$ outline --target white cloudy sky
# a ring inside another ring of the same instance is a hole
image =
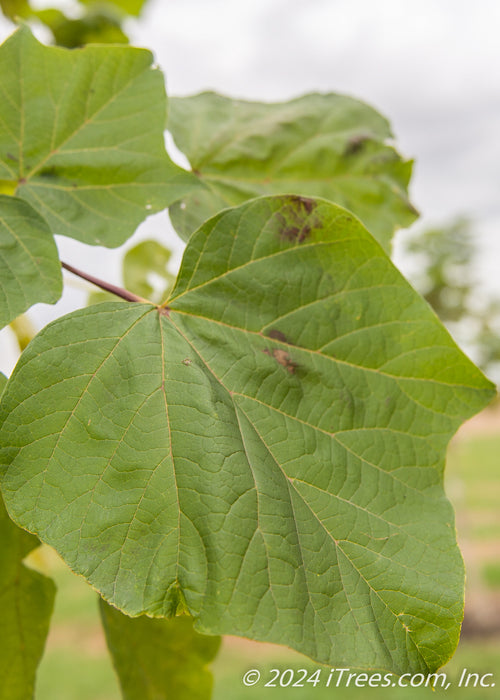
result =
[[[143,19],[128,26],[135,43],[152,49],[167,78],[167,87],[170,94],[184,95],[211,88],[240,98],[282,100],[313,90],[345,92],[369,102],[390,118],[401,151],[416,160],[412,190],[413,201],[422,213],[422,223],[439,223],[462,213],[475,219],[480,249],[479,272],[484,287],[500,292],[500,41],[500,2],[496,0],[273,0],[150,0]],[[65,257],[94,273],[118,282],[118,265],[115,252],[89,249],[66,239],[62,244]],[[56,308],[38,305],[32,314],[37,326],[82,303],[82,294],[68,292]],[[157,215],[144,224],[131,242],[152,234],[165,235],[168,244],[176,245],[165,215]],[[9,371],[13,361],[6,332],[0,335],[0,368]],[[39,0],[33,4],[71,6],[70,0],[63,2]],[[8,35],[10,26],[0,20],[0,39]]]

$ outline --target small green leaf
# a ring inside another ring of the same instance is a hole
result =
[[[177,166],[167,156],[164,145],[164,130],[166,115],[166,100],[163,77],[160,71],[152,68],[153,57],[149,51],[123,46],[90,46],[78,51],[42,46],[25,26],[14,33],[0,48],[0,180],[16,181],[16,195],[28,201],[45,219],[53,232],[75,238],[86,243],[116,246],[124,242],[147,216],[164,208],[191,189],[194,177]]]
[[[171,251],[156,241],[148,240],[140,243],[127,251],[123,259],[122,272],[124,286],[129,291],[145,299],[150,300],[155,303],[159,303],[165,300],[175,281],[175,277],[168,272],[167,266],[171,257]],[[106,301],[117,301],[116,296],[104,291],[95,291],[90,294],[88,302],[89,305]]]
[[[37,302],[55,303],[62,294],[62,278],[56,245],[48,225],[29,204],[17,198],[0,195],[0,328],[2,328]]]
[[[9,518],[0,496],[0,569],[2,577],[0,588],[0,679],[1,697],[6,700],[25,700],[33,696],[36,670],[43,652],[53,606],[55,587],[52,581],[22,564],[24,557],[39,544],[37,538],[16,526]],[[7,382],[5,376],[0,373],[0,396]]]
[[[35,17],[49,27],[57,45],[69,48],[81,47],[90,43],[111,44],[128,43],[128,38],[121,28],[119,20],[115,15],[98,11],[90,11],[82,17],[77,19],[68,18],[59,10],[51,8],[33,13]]]
[[[171,257],[171,251],[156,241],[150,240],[140,243],[128,251],[124,257],[123,270],[124,285],[127,289],[144,298],[157,303],[165,300],[175,281],[175,277],[168,272],[167,266]],[[159,288],[153,282],[157,281]]]
[[[5,392],[0,418],[0,439],[4,497],[14,519],[50,544],[110,602],[130,614],[175,615],[181,595],[199,633],[237,635],[289,645],[323,663],[406,672],[435,670],[447,660],[457,644],[463,608],[463,567],[455,536],[453,513],[442,486],[446,445],[462,421],[480,410],[494,395],[494,387],[461,352],[425,302],[404,279],[376,241],[349,212],[323,200],[284,196],[258,199],[212,218],[191,238],[168,306],[122,303],[103,304],[75,312],[43,329],[23,353]]]
[[[353,211],[388,251],[395,229],[410,225],[416,219],[416,211],[408,200],[407,189],[412,167],[411,162],[404,162],[395,150],[387,144],[392,135],[388,121],[366,104],[345,96],[334,94],[310,94],[288,102],[271,104],[234,100],[212,93],[203,93],[192,97],[171,99],[168,126],[178,147],[185,153],[204,187],[194,191],[170,208],[170,216],[175,227],[184,240],[208,218],[222,209],[245,201],[258,195],[295,193],[326,198]]]
[[[184,615],[176,616],[169,620],[152,619],[144,616],[133,618],[127,616],[100,599],[100,610],[107,641],[120,682],[124,700],[200,700],[210,700],[213,682],[212,675],[206,666],[215,658],[220,645],[220,637],[201,635],[194,630],[192,617]]]

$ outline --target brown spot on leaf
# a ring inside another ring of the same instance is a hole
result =
[[[299,209],[303,209],[308,215],[317,207],[317,202],[313,199],[307,197],[301,196],[291,196],[291,201],[297,204]]]
[[[27,181],[26,178],[22,177],[23,178],[20,178],[18,182],[20,184],[18,185],[22,185],[26,184]]]
[[[285,335],[280,331],[276,329],[271,329],[267,335],[270,338],[280,341],[280,342],[289,343],[289,341]]]
[[[281,240],[301,243],[309,237],[313,228],[320,225],[319,219],[315,216],[312,221],[310,215],[317,206],[317,202],[313,199],[295,195],[289,197],[287,202],[275,216],[278,226],[277,232]]]
[[[300,235],[300,229],[294,226],[290,226],[283,229],[280,237],[284,240],[295,241]]]
[[[170,311],[171,311],[170,307],[166,306],[164,307],[158,307],[158,310],[159,314],[164,316],[168,318],[170,317]]]
[[[291,374],[294,374],[298,366],[297,364],[292,361],[288,353],[284,350],[277,348],[270,350],[266,348],[262,351],[266,354],[273,357],[275,360]]]
[[[183,363],[186,367],[187,366],[191,365],[192,361],[190,358],[186,358],[182,360],[182,365]]]
[[[371,139],[365,134],[358,134],[353,136],[348,140],[343,153],[343,157],[348,157],[356,154],[362,151],[367,141]]]

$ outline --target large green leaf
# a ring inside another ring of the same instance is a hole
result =
[[[3,700],[26,700],[33,697],[36,670],[43,652],[53,606],[55,587],[51,580],[24,566],[21,560],[40,543],[34,536],[19,528],[9,519],[0,496],[0,570],[1,574],[0,595],[0,678],[1,696]],[[0,372],[0,396],[6,383],[6,378]]]
[[[172,615],[183,600],[202,634],[230,633],[289,645],[321,662],[402,671],[435,669],[448,659],[457,643],[463,603],[463,568],[455,537],[453,512],[442,488],[445,447],[461,422],[484,406],[494,393],[493,387],[461,352],[424,301],[402,277],[377,242],[350,213],[326,201],[286,196],[259,199],[225,212],[206,223],[189,241],[178,280],[167,306],[124,303],[103,304],[75,312],[48,325],[25,350],[7,387],[0,415],[4,497],[13,518],[52,545],[113,604],[131,614]]]
[[[200,700],[210,700],[213,681],[208,665],[216,656],[220,643],[220,638],[201,635],[194,630],[192,618],[185,615],[176,616],[169,620],[162,620],[145,617],[130,618],[100,599],[100,610],[108,644],[120,682],[124,700]]]
[[[46,223],[29,204],[17,198],[0,194],[0,329],[37,302],[55,303],[62,294],[62,276],[55,241]]]
[[[387,142],[391,135],[389,123],[371,107],[357,100],[338,94],[309,94],[289,102],[271,104],[234,100],[212,93],[205,93],[192,97],[171,99],[168,126],[178,146],[188,158],[193,169],[205,187],[194,191],[169,209],[173,224],[185,240],[205,220],[222,209],[245,201],[257,195],[291,193],[324,197],[353,211],[388,251],[394,230],[411,224],[416,218],[415,210],[408,200],[407,190],[412,164],[403,160]]]
[[[124,242],[148,215],[160,210],[190,189],[194,177],[173,164],[164,149],[164,134],[166,101],[163,76],[160,71],[152,68],[152,54],[146,50],[127,47],[92,46],[78,51],[42,46],[24,26],[16,32],[0,48],[0,179],[14,184],[16,195],[26,200],[46,219],[53,233],[67,235],[87,243],[116,246]]]

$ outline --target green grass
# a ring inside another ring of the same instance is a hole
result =
[[[121,700],[121,695],[117,678],[112,667],[101,626],[97,603],[97,595],[85,581],[71,572],[55,553],[47,547],[43,546],[36,553],[36,564],[55,580],[57,587],[57,594],[46,651],[37,675],[36,700]]]
[[[500,436],[494,435],[475,435],[454,443],[450,447],[447,465],[448,472],[459,476],[468,487],[480,490],[482,485],[488,482],[495,484],[496,488],[500,489]],[[484,493],[484,497],[488,497],[488,493]]]
[[[39,670],[37,680],[36,700],[121,700],[118,683],[107,654],[97,657],[89,656],[74,648],[49,650]]]
[[[322,668],[322,682],[315,687],[306,683],[303,688],[263,688],[263,681],[254,687],[245,687],[242,682],[243,673],[255,667],[267,681],[270,677],[270,669],[307,668],[312,672],[319,667],[298,654],[282,647],[228,638],[213,666],[215,677],[214,700],[259,700],[263,698],[305,700],[323,700],[334,698],[344,698],[376,700],[421,700],[444,697],[450,700],[479,700],[500,698],[500,639],[489,641],[461,641],[454,657],[445,669],[451,681],[458,679],[463,668],[482,674],[495,673],[498,688],[451,688],[447,691],[419,688],[366,688],[324,687],[330,669]],[[121,700],[120,690],[105,644],[96,603],[96,595],[83,579],[72,574],[53,552],[44,547],[35,555],[36,563],[56,580],[58,591],[51,633],[38,675],[36,700]],[[475,542],[498,542],[499,527],[498,508],[500,497],[500,436],[475,436],[455,443],[450,450],[447,471],[448,494],[459,512],[458,525],[468,530],[464,534]],[[480,571],[485,581],[496,588],[500,581],[500,565],[490,562],[482,562]]]
[[[500,541],[500,522],[497,515],[496,521],[494,517],[487,520],[483,520],[482,522],[475,522],[473,514],[469,516],[471,522],[469,528],[470,537],[473,539],[485,541],[492,541],[496,542]]]

